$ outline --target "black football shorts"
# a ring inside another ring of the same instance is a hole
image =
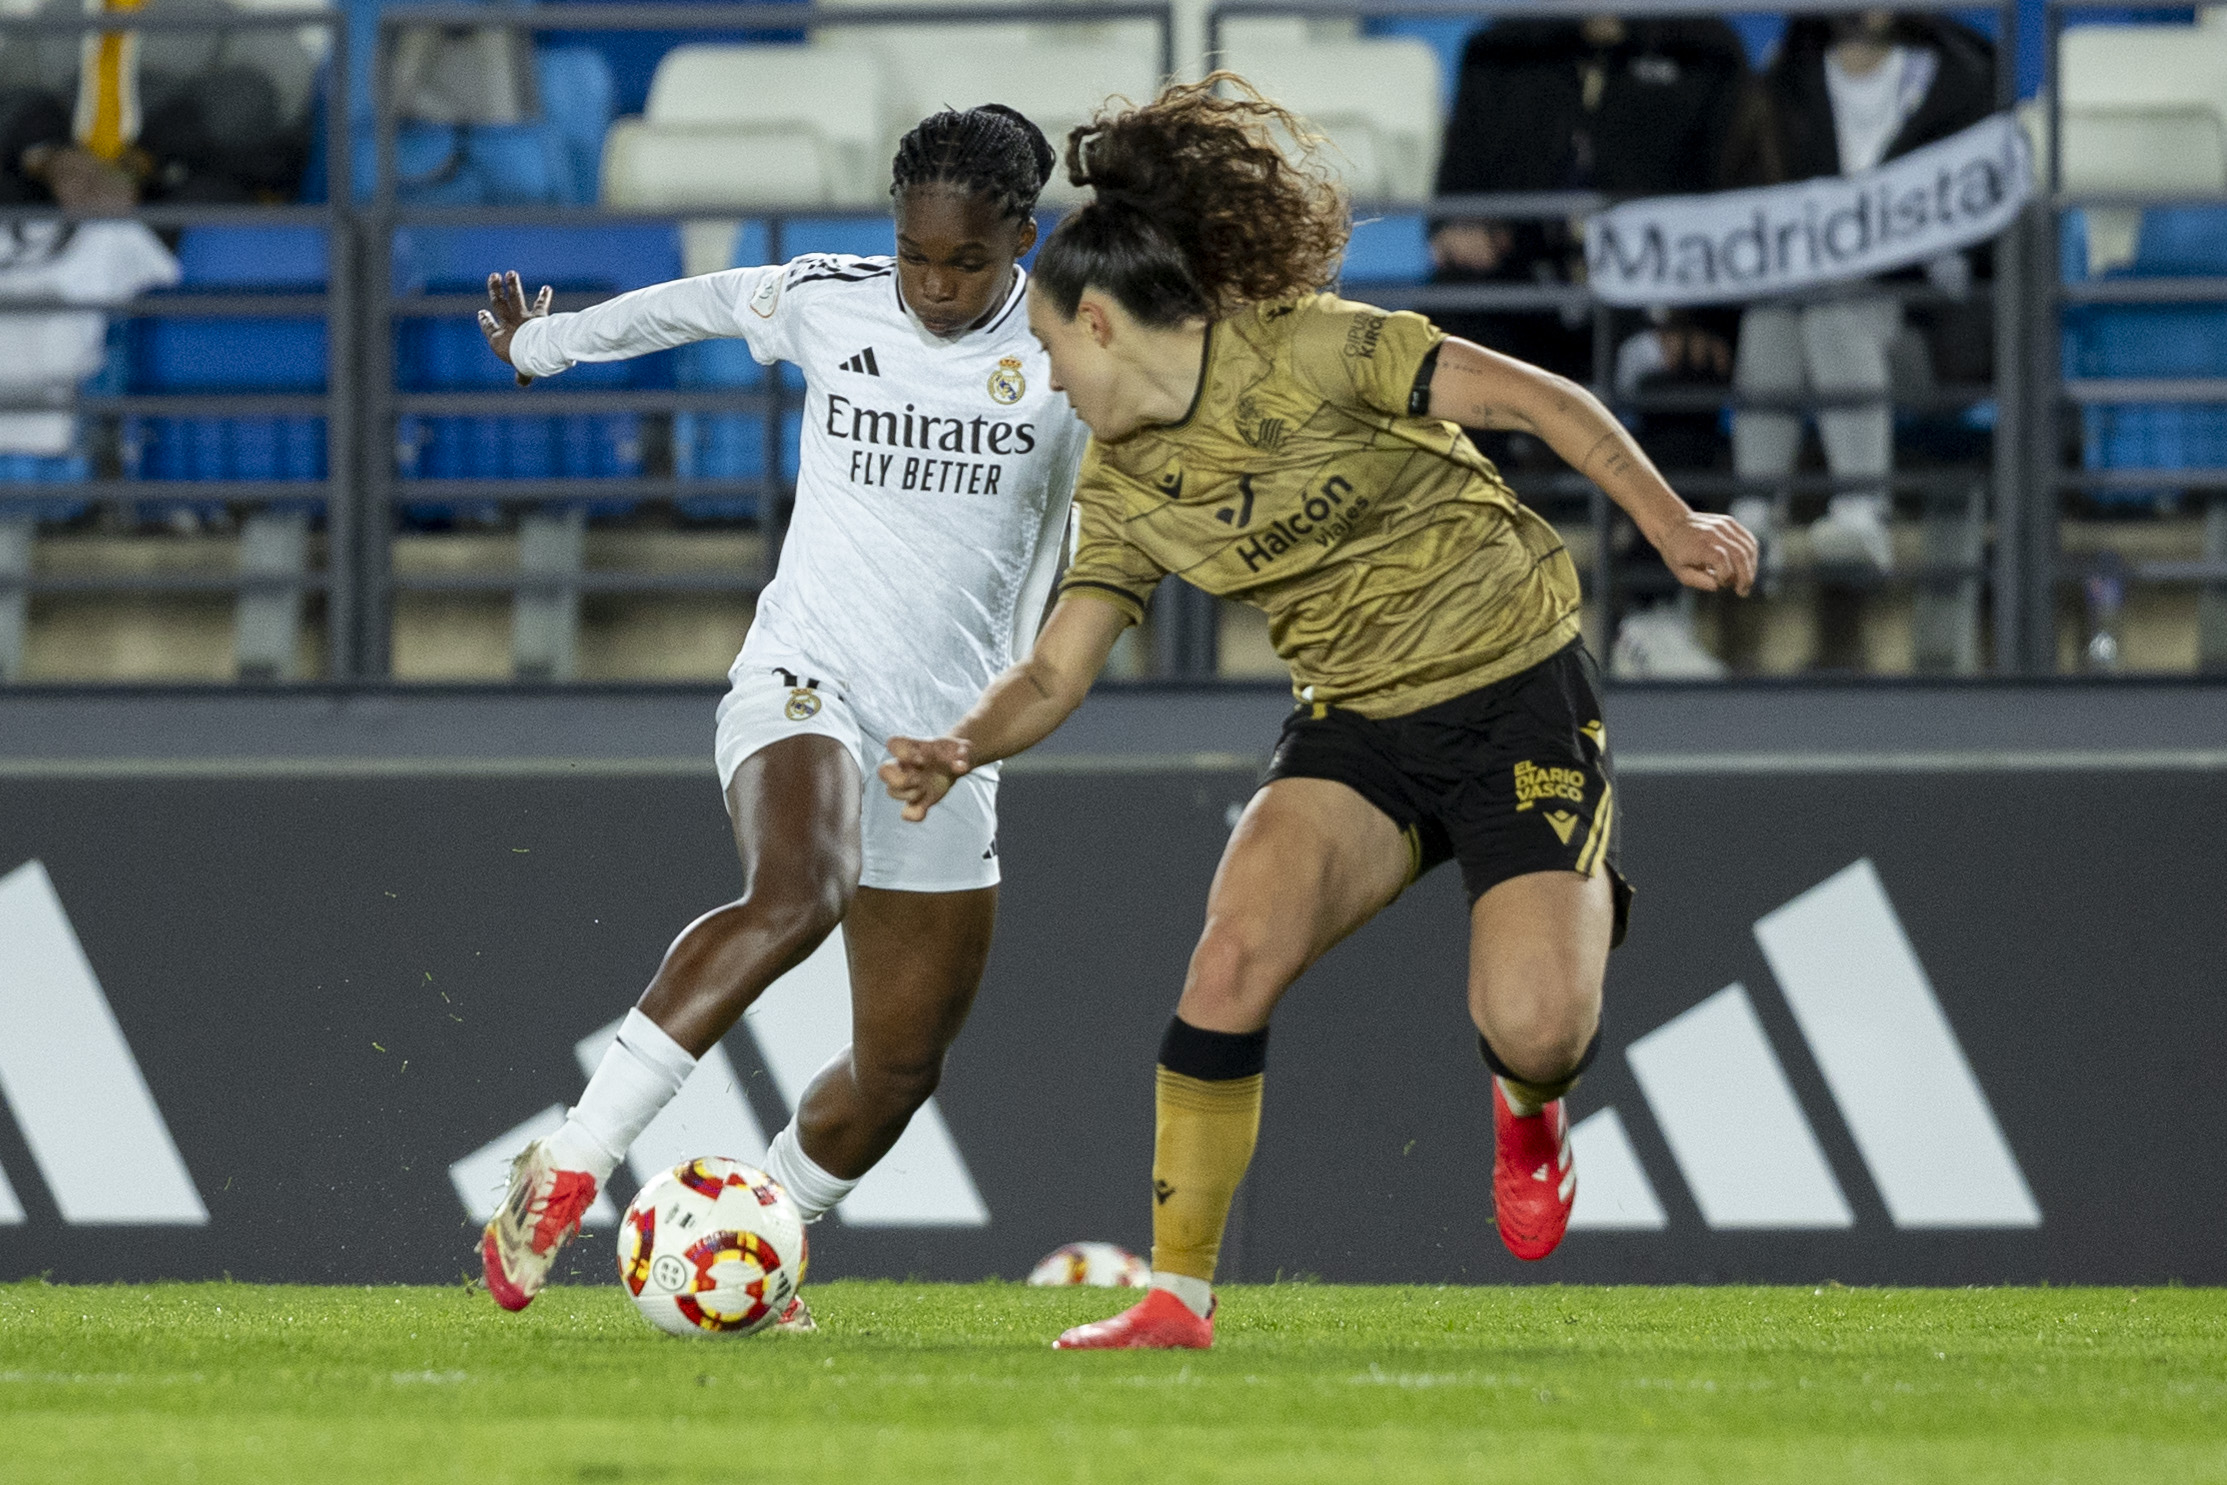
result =
[[[1615,904],[1614,942],[1622,943],[1628,923],[1632,891],[1618,870],[1616,800],[1595,662],[1581,641],[1523,672],[1419,711],[1386,719],[1371,719],[1331,706],[1304,703],[1286,720],[1266,778],[1321,778],[1347,784],[1390,818],[1407,837],[1414,879],[1447,860],[1458,860],[1471,902],[1507,878],[1539,871],[1609,872]]]

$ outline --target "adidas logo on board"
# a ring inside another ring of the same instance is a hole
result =
[[[1753,934],[1896,1229],[2038,1228],[2043,1215],[1870,860],[1861,859],[1756,921]],[[1631,1043],[1624,1052],[1646,1103],[1707,1227],[1718,1230],[1846,1229],[1857,1221],[1743,984],[1734,982]],[[1662,1230],[1669,1219],[1615,1107],[1592,1113],[1570,1131],[1582,1177],[1570,1226],[1600,1230]]]
[[[207,1225],[209,1215],[43,864],[35,859],[0,877],[0,1090],[61,1218],[71,1225]],[[0,1227],[24,1224],[28,1216],[6,1174],[0,1172]]]

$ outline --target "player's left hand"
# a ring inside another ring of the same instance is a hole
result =
[[[886,743],[891,755],[877,770],[891,797],[904,803],[903,819],[916,823],[924,821],[930,808],[944,797],[955,780],[971,770],[971,746],[964,740],[947,736],[928,740],[894,737]]]
[[[512,364],[517,384],[522,387],[532,384],[533,376],[517,371],[511,357],[511,343],[517,330],[529,320],[548,316],[553,302],[553,289],[545,284],[530,304],[525,297],[521,280],[516,270],[498,274],[490,274],[486,283],[491,307],[478,312],[477,321],[494,354],[507,364]]]
[[[1755,537],[1730,516],[1690,511],[1676,525],[1652,538],[1663,560],[1682,584],[1703,591],[1735,590],[1741,597],[1750,594],[1758,565],[1759,548]]]

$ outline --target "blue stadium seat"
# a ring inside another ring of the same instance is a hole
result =
[[[2227,208],[2208,206],[2151,207],[2144,211],[2135,258],[2126,271],[2129,276],[2227,276]]]
[[[0,490],[11,485],[61,485],[83,483],[89,476],[87,459],[80,453],[53,456],[0,452]],[[89,503],[79,500],[60,502],[0,495],[0,521],[28,517],[45,524],[60,525],[85,512]]]
[[[552,48],[590,47],[604,60],[612,79],[617,114],[639,114],[645,112],[648,90],[657,66],[667,51],[678,45],[697,42],[781,44],[797,44],[806,40],[802,30],[758,31],[645,31],[613,32],[564,31],[542,33],[542,45]],[[576,4],[594,0],[574,0]]]
[[[1420,283],[1429,277],[1431,265],[1426,219],[1420,214],[1388,214],[1355,223],[1341,272],[1342,279],[1358,282],[1381,281]]]
[[[613,74],[610,65],[600,52],[588,47],[565,47],[540,50],[538,72],[544,116],[562,147],[569,178],[566,201],[587,204],[598,200],[602,141],[615,115]]]
[[[673,423],[673,465],[677,479],[732,480],[761,478],[766,472],[765,419],[755,413],[680,413]],[[767,379],[741,340],[715,340],[684,347],[678,354],[677,380],[684,389],[763,388]],[[755,519],[760,513],[758,501],[752,497],[707,496],[682,498],[680,512],[693,519],[721,521]],[[793,483],[799,467],[800,413],[792,411],[784,419],[781,476]]]
[[[2227,304],[2091,305],[2068,307],[2063,316],[2064,374],[2077,378],[2227,377]],[[2089,470],[2227,468],[2227,406],[2212,404],[2127,404],[2088,405],[2082,409],[2083,463]],[[2227,209],[2212,207],[2159,207],[2144,211],[2134,262],[2105,276],[2115,278],[2227,275]],[[2062,235],[2064,278],[2074,282],[2086,277],[2087,248],[2085,215],[2069,212]],[[2149,509],[2177,498],[2175,491],[2142,489],[2094,493],[2097,505]]]
[[[894,228],[886,215],[863,218],[833,218],[797,217],[784,223],[781,257],[785,260],[807,253],[851,254],[861,256],[889,256],[894,250]],[[761,262],[764,258],[747,256],[748,232],[738,235],[737,263]]]
[[[544,119],[529,125],[456,127],[407,123],[396,131],[397,198],[405,203],[442,205],[589,204],[595,202],[602,137],[615,113],[610,63],[595,47],[541,45],[536,49],[537,77]],[[350,97],[353,187],[357,201],[373,199],[377,169],[369,68],[378,6],[375,0],[345,0],[350,16]],[[309,155],[300,199],[314,204],[326,201],[327,160],[324,87],[319,85]]]
[[[323,319],[197,318],[133,320],[127,333],[131,389],[147,393],[248,392],[323,393],[326,385],[327,335]],[[137,417],[125,419],[121,440],[126,474],[145,480],[318,480],[327,475],[325,419],[314,417],[266,416],[237,418]],[[201,293],[217,290],[303,291],[324,288],[327,239],[320,228],[195,227],[183,233],[177,251],[184,272],[180,290]],[[222,507],[197,501],[186,507],[211,515]],[[179,508],[180,502],[150,504],[149,514]],[[300,509],[316,511],[317,502],[301,502]]]
[[[531,290],[545,283],[564,291],[625,291],[680,276],[678,231],[667,225],[619,225],[583,228],[410,228],[397,232],[394,245],[394,292],[480,292],[488,272],[516,268]],[[611,478],[639,475],[642,469],[641,419],[636,413],[501,417],[405,417],[397,422],[397,471],[403,479]],[[511,371],[490,354],[474,321],[462,316],[398,320],[394,329],[397,386],[410,391],[492,389],[512,387]],[[607,387],[661,388],[674,386],[675,357],[667,353],[632,361],[579,365],[558,384],[567,390]],[[461,517],[491,522],[496,506],[420,502],[405,507],[404,518],[415,525],[445,525]],[[592,517],[614,516],[633,509],[632,501],[597,501],[586,506]],[[531,394],[520,394],[521,407],[531,407]]]

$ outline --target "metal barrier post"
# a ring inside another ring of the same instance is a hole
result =
[[[326,507],[326,662],[329,681],[346,684],[359,674],[362,578],[360,554],[364,500],[359,458],[360,354],[360,297],[358,246],[352,196],[353,159],[349,123],[352,107],[348,26],[334,25],[328,59],[326,197],[329,210],[327,253],[328,416],[326,434],[328,500]]]

